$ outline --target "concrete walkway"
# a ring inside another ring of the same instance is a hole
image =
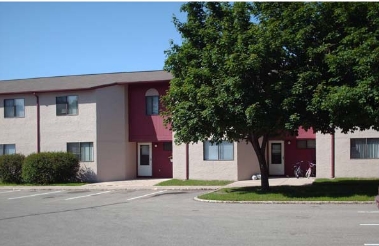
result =
[[[238,187],[261,186],[261,180],[253,180],[237,181],[228,185],[224,186],[154,186],[157,184],[170,179],[134,179],[136,180],[131,180],[108,182],[102,182],[89,184],[81,186],[0,186],[0,189],[5,190],[13,189],[32,190],[99,190],[215,190],[221,188]],[[298,186],[311,184],[314,180],[314,178],[306,179],[308,178],[270,178],[269,180],[270,186],[280,186],[285,185]]]

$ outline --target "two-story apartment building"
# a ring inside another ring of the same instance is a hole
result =
[[[162,119],[158,114],[161,106],[159,98],[167,90],[171,76],[168,72],[161,71],[101,74],[0,81],[0,154],[21,153],[26,155],[42,151],[67,151],[75,153],[80,160],[81,165],[87,176],[94,180],[100,181],[132,179],[138,177],[157,177],[168,178],[172,177],[172,163],[169,158],[172,154],[172,135],[170,130],[164,127]]]
[[[0,154],[21,153],[27,155],[31,153],[44,151],[67,151],[76,154],[80,161],[83,175],[88,179],[96,181],[107,181],[133,179],[138,177],[194,179],[242,180],[251,179],[253,174],[259,173],[259,165],[251,145],[243,141],[231,143],[226,142],[216,145],[206,142],[202,143],[177,145],[173,144],[173,135],[170,129],[165,127],[159,113],[162,108],[160,98],[169,89],[169,82],[172,78],[171,74],[163,71],[147,71],[141,72],[118,73],[66,76],[0,81]],[[317,162],[317,177],[377,177],[379,173],[379,133],[375,131],[368,131],[345,134],[325,135],[299,129],[299,136],[284,136],[270,139],[267,148],[267,157],[270,176],[293,176],[293,164],[299,161]]]

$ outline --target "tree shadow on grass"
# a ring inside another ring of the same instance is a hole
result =
[[[315,198],[328,197],[337,199],[361,196],[375,197],[378,193],[379,180],[341,180],[337,181],[331,180],[332,181],[315,182],[311,185],[297,186],[271,186],[269,192],[263,192],[260,187],[250,187],[234,188],[229,190],[228,193],[237,193],[241,195],[247,195],[253,193],[260,195],[267,195],[267,194],[280,196],[294,199],[300,199]]]

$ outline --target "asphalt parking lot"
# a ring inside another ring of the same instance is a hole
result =
[[[121,245],[379,245],[379,210],[372,204],[255,204],[236,204],[208,203],[193,201],[194,197],[202,193],[202,191],[137,190],[133,191],[117,190],[0,190],[0,245],[10,246],[31,245],[45,246],[82,245],[106,246]]]

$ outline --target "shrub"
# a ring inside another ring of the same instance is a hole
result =
[[[44,152],[32,154],[26,157],[24,163],[22,170],[22,177],[24,182],[30,183],[41,184],[62,183],[72,181],[74,180],[79,169],[79,162],[76,156],[71,153],[61,152]]]
[[[14,154],[10,155],[4,155],[0,156],[0,180],[5,183],[21,183],[22,181],[22,177],[21,175],[22,171],[22,167],[25,157],[24,155],[20,154]]]

